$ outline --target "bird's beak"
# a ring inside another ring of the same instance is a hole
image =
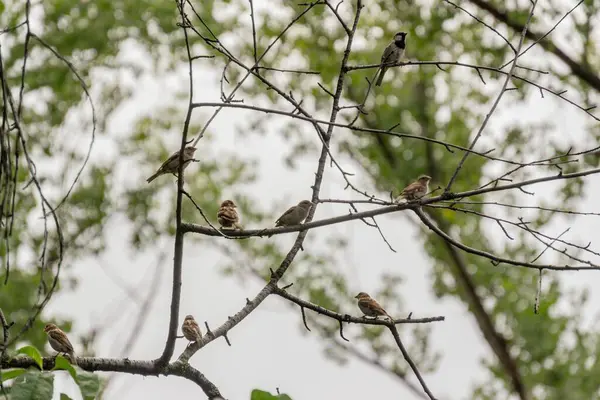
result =
[[[356,295],[354,298],[358,299],[359,297],[359,295]]]

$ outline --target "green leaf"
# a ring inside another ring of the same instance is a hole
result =
[[[21,375],[26,372],[26,370],[21,368],[17,368],[15,369],[8,370],[6,371],[2,371],[1,381],[4,382],[9,381],[7,380],[13,379]]]
[[[53,369],[51,370],[64,370],[68,371],[72,378],[75,380],[77,379],[77,373],[73,366],[71,364],[66,358],[61,355],[58,355],[55,360],[55,365]]]
[[[96,396],[100,388],[100,384],[98,376],[90,372],[85,371],[77,367],[77,376],[76,381],[78,385],[85,400],[93,400]]]
[[[47,400],[52,398],[53,394],[53,383],[54,375],[47,372],[41,372],[36,370],[32,370],[18,377],[11,389],[11,400]]]
[[[72,400],[72,398],[67,395],[68,394],[62,393],[60,395],[60,400]]]
[[[42,368],[43,370],[43,362],[42,357],[38,350],[34,347],[29,345],[21,348],[17,350],[18,355],[19,354],[24,354],[32,358],[37,363],[41,370]]]
[[[254,389],[251,394],[251,400],[293,400],[286,394],[272,395],[271,393],[257,389]]]

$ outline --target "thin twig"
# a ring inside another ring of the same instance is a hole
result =
[[[534,0],[526,23],[523,29],[516,52],[517,56],[514,60],[511,68],[496,99],[492,105],[491,109],[487,114],[477,133],[469,146],[469,149],[473,149],[481,136],[487,124],[497,107],[500,101],[507,89],[508,84],[513,76],[515,68],[517,64],[517,58],[524,42],[527,30],[537,4],[537,0]],[[447,185],[444,191],[446,192],[450,192],[454,182],[470,153],[465,153],[459,163]]]
[[[539,305],[541,296],[542,280],[543,270],[539,269],[539,275],[537,289],[534,305],[534,313],[537,314],[539,313]]]

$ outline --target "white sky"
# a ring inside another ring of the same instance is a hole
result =
[[[323,357],[321,344],[316,335],[302,330],[299,311],[290,311],[279,298],[271,297],[229,334],[233,347],[228,347],[223,339],[214,341],[195,355],[190,362],[209,378],[229,400],[246,400],[254,387],[274,392],[276,387],[296,400],[335,399],[418,399],[398,381],[357,360],[341,367]],[[479,358],[492,356],[473,319],[462,304],[453,299],[437,301],[431,293],[432,272],[430,262],[423,253],[421,243],[416,238],[416,229],[399,215],[384,215],[377,220],[398,253],[389,251],[376,232],[357,222],[314,230],[309,235],[325,235],[330,232],[344,233],[350,241],[348,259],[355,259],[348,265],[352,288],[373,292],[379,287],[379,274],[401,268],[405,278],[402,291],[406,308],[401,315],[412,311],[414,317],[445,315],[446,321],[433,325],[432,347],[444,354],[437,373],[424,376],[431,390],[441,400],[466,399],[474,382],[485,377]],[[74,292],[54,297],[46,313],[60,315],[63,309],[75,320],[75,332],[85,332],[101,317],[115,311],[115,304],[121,304],[123,317],[117,324],[116,339],[100,336],[95,353],[101,357],[119,357],[118,349],[130,331],[137,309],[103,271],[108,268],[133,287],[142,282],[149,282],[157,252],[133,258],[118,232],[128,232],[124,219],[115,218],[107,228],[109,245],[102,258],[81,260],[70,272],[78,277],[80,285]],[[224,110],[213,123],[211,130],[216,133],[214,142],[201,141],[198,154],[205,152],[212,154],[224,149],[237,149],[242,156],[261,157],[260,178],[254,190],[271,194],[273,185],[278,184],[285,188],[272,199],[265,199],[266,204],[280,204],[309,196],[317,157],[313,153],[293,171],[281,168],[281,159],[271,155],[284,153],[284,143],[274,131],[263,137],[253,135],[242,140],[232,127],[243,124],[248,113],[241,110]],[[222,276],[215,267],[219,262],[219,254],[203,245],[185,246],[182,295],[180,315],[194,314],[199,321],[207,320],[214,329],[243,306],[246,297],[252,298],[263,286],[253,279],[242,283]],[[171,291],[172,248],[173,242],[160,244],[167,250],[162,281],[140,338],[126,356],[136,359],[153,359],[161,353],[165,342]],[[193,383],[178,377],[144,377],[120,374],[106,394],[105,399],[164,399],[175,395],[179,398],[205,398],[200,388]],[[527,108],[507,110],[512,95],[507,92],[490,127],[492,131],[515,118],[527,117],[558,122],[557,135],[573,135],[573,125],[582,129],[585,115],[549,98],[532,100]],[[187,84],[187,73],[185,69],[170,77],[148,77],[132,99],[108,125],[113,136],[126,131],[137,115],[158,105],[165,99],[164,88]],[[217,71],[198,69],[196,73],[197,101],[217,101],[219,97]],[[600,283],[600,273],[572,272],[559,275],[567,285],[595,287]],[[349,197],[343,190],[344,183],[335,170],[328,167],[322,197]],[[600,227],[597,218],[571,220],[573,238],[593,238]],[[588,177],[588,197],[581,208],[592,211],[600,202],[599,177]],[[320,205],[316,215],[318,219],[346,212],[346,206]],[[112,143],[101,139],[93,154],[92,160],[102,159],[101,149],[109,151]],[[551,186],[535,188],[538,198],[551,195]],[[291,244],[295,234],[272,238],[283,244]],[[175,360],[186,345],[181,340],[176,345]],[[78,395],[72,386],[67,393],[75,399]],[[337,130],[334,137],[343,137],[348,132]],[[596,315],[598,308],[590,308],[588,315]],[[358,173],[357,182],[365,181],[365,176]],[[502,241],[503,233],[494,231]],[[146,184],[140,175],[139,185]],[[418,385],[411,373],[410,380]],[[70,387],[63,382],[58,387]]]

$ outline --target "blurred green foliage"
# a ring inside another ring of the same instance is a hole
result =
[[[173,102],[138,117],[135,125],[117,136],[107,131],[108,122],[142,84],[144,74],[168,74],[185,65],[186,51],[175,3],[153,0],[133,2],[121,0],[86,2],[71,0],[31,2],[32,30],[74,66],[93,94],[97,111],[98,140],[114,142],[115,148],[90,162],[58,215],[66,249],[61,274],[67,273],[76,259],[101,254],[106,245],[105,229],[113,216],[126,216],[132,227],[128,241],[134,251],[149,251],[160,236],[171,237],[174,231],[174,179],[165,176],[148,187],[143,181],[178,144],[185,113],[185,91]],[[418,237],[432,264],[431,284],[435,295],[462,300],[485,336],[486,318],[476,311],[478,301],[517,362],[520,377],[537,399],[597,399],[598,334],[581,326],[582,315],[556,306],[567,294],[555,274],[545,274],[539,315],[530,311],[537,291],[537,273],[523,269],[490,265],[489,261],[461,253],[460,258],[434,234],[423,229]],[[496,92],[483,85],[475,69],[413,65],[389,70],[383,85],[366,102],[367,113],[356,123],[367,128],[388,129],[467,146]],[[66,64],[34,38],[28,41],[22,122],[29,151],[38,166],[37,175],[53,204],[57,204],[73,181],[91,138],[91,117],[81,86]],[[389,39],[400,28],[409,32],[407,58],[417,60],[444,60],[498,66],[512,56],[505,43],[484,26],[447,2],[416,2],[382,0],[365,2],[349,64],[375,64]],[[13,231],[0,245],[2,259],[0,305],[8,320],[15,322],[10,334],[18,333],[51,287],[58,260],[58,232],[49,231],[47,251],[48,268],[41,268],[45,237],[40,218],[41,205],[22,156],[19,160]],[[423,172],[434,177],[434,186],[446,184],[461,154],[424,141],[363,133],[350,134],[335,128],[333,143],[334,152],[357,162],[380,194],[399,189]],[[321,3],[304,16],[264,58],[263,65],[277,68],[290,62],[319,73],[318,79],[326,89],[336,85],[345,33],[329,9]],[[187,190],[208,216],[214,216],[223,193],[234,193],[245,224],[266,224],[277,215],[261,211],[259,195],[249,195],[239,188],[257,181],[257,161],[241,157],[235,151],[214,153],[205,151],[199,168],[186,173]],[[294,293],[325,307],[339,311],[353,304],[348,275],[340,265],[336,251],[301,252],[285,279],[294,282]],[[543,136],[554,128],[550,122],[514,121],[485,137],[495,155],[519,160],[550,157],[565,152],[573,144],[592,143],[600,137],[597,123],[586,127],[584,134],[556,142]],[[398,350],[380,327],[350,327],[353,347],[338,342],[338,324],[307,312],[308,323],[323,337],[326,355],[342,364],[350,357],[365,359],[403,379],[408,372],[404,360],[385,356]],[[439,227],[470,246],[520,259],[530,259],[538,253],[540,245],[524,234],[505,242],[480,218],[472,213],[444,209],[427,211]],[[244,62],[251,65],[252,44],[250,27],[248,2],[238,1],[203,1],[196,9],[205,23]],[[243,240],[227,247],[219,239],[190,237],[215,247],[229,258],[222,270],[238,278],[266,279],[285,253],[272,242]],[[590,85],[557,65],[549,50],[533,49],[526,63],[534,70],[519,69],[517,74],[547,85],[556,85],[578,95],[583,103],[598,97]],[[598,54],[589,21],[597,14],[599,0],[585,1],[568,40],[583,44],[574,57],[582,66],[598,65]],[[272,8],[257,12],[257,46],[259,55],[304,7],[294,2],[278,2],[277,18],[271,18]],[[12,92],[18,93],[24,56],[26,25],[0,35],[3,63]],[[505,367],[494,357],[481,360],[490,377],[486,382],[474,382],[472,399],[505,399],[514,389]],[[329,110],[332,99],[317,86],[314,75],[284,76],[285,90],[317,110]],[[441,354],[429,345],[429,326],[412,327],[408,349],[423,372],[435,371]],[[488,159],[470,156],[453,189],[458,191],[477,187],[492,176]],[[291,122],[280,132],[288,143],[287,166],[318,150],[299,131],[299,123]],[[576,208],[586,189],[582,180],[563,181],[555,197],[542,202],[544,207]],[[372,295],[392,308],[402,309],[402,275],[393,272],[381,278],[381,290]],[[374,70],[352,70],[344,83],[344,102],[361,103]],[[0,26],[15,27],[25,20],[26,2],[16,0],[0,2]],[[542,32],[542,21],[559,19],[566,11],[562,1],[540,3],[531,28]],[[529,4],[496,0],[487,3],[502,10],[515,24],[526,21]],[[42,349],[45,344],[43,325],[51,320],[43,313],[19,340]],[[516,42],[520,33],[508,28],[465,0],[464,5]],[[243,88],[244,93],[281,105],[276,93],[255,82]],[[511,91],[514,108],[524,107],[537,90],[517,82],[518,92]],[[318,237],[325,249],[343,249],[348,245],[344,236]],[[209,45],[191,33],[193,55],[211,54]],[[184,221],[202,221],[195,207],[184,198]],[[553,214],[540,212],[530,217],[539,228],[556,221]],[[119,166],[141,175],[116,186]],[[355,1],[342,2],[340,16],[350,25]],[[254,131],[263,131],[268,121],[263,115],[249,122]],[[586,292],[570,300],[575,311],[586,305]],[[225,59],[217,54],[210,64],[195,63],[195,67],[224,66]],[[500,82],[501,74],[483,73],[489,87]],[[507,193],[494,201],[516,202],[519,193]],[[240,79],[241,69],[229,68],[230,82]],[[485,213],[491,209],[476,203],[467,210]],[[341,112],[341,121],[352,121],[355,110]],[[213,137],[210,128],[200,145],[208,148]],[[578,167],[598,164],[598,158],[589,156]],[[261,69],[262,76],[273,80],[280,73]],[[193,124],[188,137],[198,135],[202,125]],[[69,332],[72,321],[53,321]],[[35,376],[45,387],[53,375]],[[532,172],[523,168],[514,178],[527,178]],[[60,280],[57,292],[71,287]],[[519,213],[511,209],[502,211],[512,218]],[[204,34],[200,21],[189,16]],[[535,69],[551,71],[547,77]],[[318,239],[309,234],[308,245]],[[564,172],[577,167],[567,163]]]
[[[268,392],[257,389],[254,389],[251,393],[251,399],[249,400],[292,400],[290,396],[283,394],[274,395]]]
[[[537,289],[537,275],[535,271],[503,266],[494,267],[488,260],[455,251],[429,230],[421,230],[420,239],[433,264],[432,285],[437,297],[453,296],[465,303],[492,349],[494,345],[488,335],[492,329],[517,365],[517,373],[530,394],[535,392],[535,398],[600,398],[597,389],[583,384],[596,374],[598,336],[595,330],[576,328],[584,321],[579,313],[558,308],[559,300],[568,294],[559,282],[560,274],[544,274],[539,315],[534,315],[532,308]],[[367,115],[360,115],[358,125],[375,129],[386,129],[467,146],[478,128],[497,91],[488,90],[475,69],[429,65],[396,68],[366,101]],[[513,55],[505,42],[484,26],[447,2],[432,4],[384,0],[365,2],[349,64],[356,65],[377,63],[384,48],[397,30],[408,31],[407,58],[411,60],[455,60],[478,65],[500,66]],[[338,151],[361,164],[384,199],[390,190],[397,191],[423,172],[434,177],[433,187],[446,185],[462,154],[425,141],[356,132],[352,135],[334,129],[334,138]],[[274,65],[288,65],[292,59],[306,70],[319,71],[319,81],[327,88],[335,87],[346,34],[328,7],[321,6],[297,23],[269,61]],[[561,141],[547,139],[555,129],[551,121],[515,120],[493,128],[498,134],[485,134],[486,147],[496,149],[493,155],[517,161],[541,159],[565,153],[572,147],[579,150],[593,148],[598,134],[598,124]],[[515,259],[533,259],[544,247],[522,232],[514,241],[498,240],[501,231],[491,229],[486,220],[472,213],[428,208],[429,215],[440,228],[469,246]],[[517,74],[547,86],[574,89],[581,104],[594,103],[598,89],[572,75],[565,76],[549,51],[543,51],[538,47],[521,61],[533,70],[517,68]],[[338,275],[328,263],[318,269],[318,278],[313,271],[298,279],[296,269],[286,278],[302,283],[294,289],[318,304],[335,309],[348,302],[345,277]],[[472,399],[502,399],[515,391],[515,384],[503,364],[494,356],[481,361],[491,374],[488,381],[475,383]],[[453,192],[475,188],[514,166],[491,167],[491,161],[482,157],[470,156],[454,185]],[[296,75],[285,83],[296,99],[310,100],[316,109],[330,109],[331,97],[318,88],[312,75]],[[393,350],[387,337],[374,327],[364,327],[361,335],[372,348],[374,359],[402,378],[406,372],[404,364],[384,358]],[[541,200],[540,206],[574,210],[583,196],[585,187],[579,178],[561,182],[555,198]],[[374,71],[362,69],[350,72],[344,83],[345,104],[361,104]],[[439,355],[427,345],[427,332],[415,332],[414,353],[424,370],[435,370]],[[555,22],[569,10],[560,1],[540,4],[530,29],[544,34],[542,21],[552,18]],[[288,24],[288,20],[268,18],[267,11],[257,32],[259,47],[264,47]],[[513,23],[522,25],[527,19],[530,5],[491,1],[487,4],[506,12]],[[318,319],[323,337],[331,339],[327,354],[341,361],[349,353],[335,342],[336,326]],[[513,110],[530,105],[532,95],[539,95],[537,88],[517,83],[517,95],[509,94]],[[388,275],[382,279],[383,291],[376,297],[389,304],[401,299],[401,286]],[[513,217],[523,214],[517,209],[500,210],[480,204],[462,207],[471,212]],[[562,217],[540,211],[527,215],[532,225],[542,230]],[[498,201],[514,204],[523,199],[522,193],[512,192],[470,199],[477,202]],[[590,1],[578,10],[577,21],[591,20],[597,13],[598,1]],[[505,26],[467,3],[460,4],[502,32],[506,32]],[[344,2],[339,8],[341,17],[350,27],[356,2]],[[594,41],[586,29],[577,24],[569,34],[580,43]],[[595,41],[591,49],[572,56],[585,67],[587,56],[598,60]],[[565,164],[563,172],[598,165],[598,160],[589,158],[582,164]],[[482,73],[487,86],[501,82],[504,76],[493,73]],[[535,170],[524,168],[512,175],[513,180],[529,178]],[[577,310],[586,305],[585,292],[569,303]],[[303,6],[289,3],[285,6],[290,15],[301,12]],[[263,95],[264,87],[258,83],[247,91],[254,95]],[[252,52],[252,42],[244,41],[237,53]],[[341,120],[350,122],[357,111],[342,111]],[[507,36],[515,46],[521,31],[509,31]],[[536,167],[535,172],[556,173],[554,167]],[[280,107],[283,102],[270,90],[270,100]],[[583,363],[579,354],[585,347],[590,357]],[[558,256],[546,260],[559,263],[565,259]],[[297,129],[297,124],[290,122],[288,131]],[[576,374],[568,365],[578,365]],[[540,74],[537,70],[550,71],[549,75]],[[270,79],[275,73],[264,73]]]
[[[5,394],[10,396],[10,400],[26,400],[49,399],[53,398],[54,388],[54,374],[47,371],[43,371],[32,368],[27,370],[20,368],[3,370],[1,376],[1,381],[4,387]],[[62,370],[67,371],[78,386],[84,400],[92,400],[96,398],[100,388],[100,381],[97,375],[83,370],[77,367],[72,366],[67,359],[59,355],[55,359],[55,366],[52,371]],[[17,350],[17,353],[27,355],[31,357],[36,361],[40,368],[43,368],[41,355],[35,347],[31,346],[25,346]],[[64,398],[69,399],[66,394],[61,393],[61,400]]]

